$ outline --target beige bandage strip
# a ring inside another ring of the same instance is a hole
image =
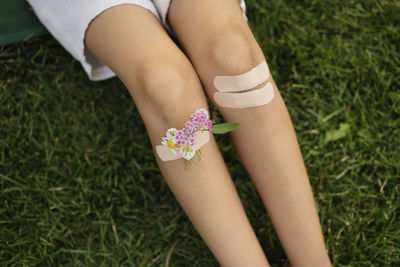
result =
[[[236,92],[248,90],[253,88],[259,85],[267,80],[270,76],[270,72],[266,61],[262,61],[261,63],[249,71],[245,73],[237,75],[229,76],[216,76],[214,80],[214,85],[217,90],[221,92]]]
[[[182,155],[177,151],[176,155],[172,152],[170,148],[164,145],[157,145],[156,147],[156,151],[162,161],[169,161],[178,159],[182,158]],[[195,143],[193,146],[193,150],[196,151],[202,147],[204,145],[209,142],[210,137],[210,133],[207,131],[197,132],[194,133],[195,139]]]
[[[214,99],[219,106],[230,108],[245,108],[258,106],[267,104],[272,100],[274,96],[274,92],[272,84],[268,82],[265,86],[259,89],[254,90],[246,92],[238,93],[230,93],[214,92]]]

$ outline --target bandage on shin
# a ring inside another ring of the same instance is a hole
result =
[[[249,71],[238,75],[226,76],[216,76],[214,80],[214,85],[217,90],[214,94],[214,99],[217,104],[223,107],[234,108],[242,108],[253,107],[267,104],[274,98],[274,90],[272,85],[269,81],[264,87],[250,91],[247,90],[253,89],[264,82],[267,81],[270,76],[270,72],[266,62],[262,61],[261,63]]]
[[[170,148],[166,146],[162,145],[157,145],[156,147],[156,151],[158,155],[162,161],[169,161],[178,159],[183,158],[183,155],[179,153],[174,154]],[[209,142],[210,136],[209,132],[208,131],[206,132],[198,132],[194,133],[195,139],[195,143],[192,147],[193,151],[195,152],[201,148],[201,147]]]
[[[162,161],[169,161],[183,158],[189,161],[193,164],[193,159],[197,151],[201,159],[202,154],[200,148],[204,145],[209,142],[210,137],[210,133],[212,130],[213,121],[209,120],[209,115],[206,109],[200,108],[190,115],[191,119],[186,121],[184,129],[169,128],[166,133],[166,137],[162,137],[161,145],[156,145],[155,150]]]

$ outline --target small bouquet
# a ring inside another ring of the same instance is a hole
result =
[[[161,146],[156,146],[156,149],[160,158],[164,161],[177,159],[182,157],[193,165],[194,163],[194,155],[198,154],[200,158],[198,162],[202,159],[202,153],[200,147],[207,143],[209,140],[209,133],[211,132],[215,134],[221,134],[229,132],[236,128],[240,124],[236,123],[226,123],[214,124],[215,122],[209,118],[209,114],[205,108],[198,109],[190,115],[190,120],[186,121],[184,129],[169,128],[166,133],[166,137],[162,137]]]

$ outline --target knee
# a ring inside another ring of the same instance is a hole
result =
[[[200,83],[197,78],[190,70],[181,66],[156,60],[142,65],[140,78],[142,87],[143,97],[147,106],[145,108],[151,113],[160,118],[162,122],[171,125],[179,122],[179,118],[183,117],[182,114],[193,109],[193,105],[202,105],[201,97],[199,97],[199,91],[201,87]]]
[[[262,51],[249,29],[230,24],[228,27],[221,28],[216,35],[215,39],[211,41],[210,57],[213,65],[213,73],[209,73],[210,80],[208,81],[214,88],[212,95],[217,107],[223,115],[231,113],[243,112],[243,109],[254,107],[263,106],[270,103],[274,97],[276,90],[272,77],[267,65],[261,63],[266,60]],[[257,66],[262,66],[256,70],[262,70],[254,72],[250,75],[249,71]],[[216,79],[217,76],[233,76],[228,79]],[[246,78],[237,78],[241,74],[247,74]],[[260,108],[252,109],[254,112]],[[227,89],[235,89],[230,91]]]
[[[252,68],[265,59],[261,49],[248,28],[245,28],[240,25],[227,24],[229,25],[222,27],[215,31],[214,36],[210,41],[208,47],[210,48],[209,53],[209,57],[219,74],[228,75],[233,75],[245,72]]]

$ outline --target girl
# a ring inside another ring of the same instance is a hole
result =
[[[268,104],[242,108],[227,107],[215,101],[214,93],[218,91],[213,82],[216,76],[233,76],[245,73],[266,60],[246,21],[245,4],[243,0],[93,0],[76,0],[62,1],[28,0],[41,21],[59,42],[80,62],[91,80],[103,80],[117,75],[129,91],[144,122],[153,147],[158,146],[166,130],[173,127],[182,128],[192,112],[200,108],[207,108],[206,94],[221,113],[226,121],[236,121],[241,125],[232,132],[232,139],[239,156],[256,187],[270,216],[292,266],[322,267],[331,265],[326,249],[308,177],[288,112],[271,75],[264,82],[253,89],[257,90],[270,82],[274,97]],[[203,159],[199,164],[185,168],[182,159],[163,161],[156,152],[155,157],[167,184],[205,242],[222,266],[270,266],[250,224],[214,138],[211,134],[209,142],[202,147]],[[175,37],[182,46],[184,52],[172,41],[169,34]]]

